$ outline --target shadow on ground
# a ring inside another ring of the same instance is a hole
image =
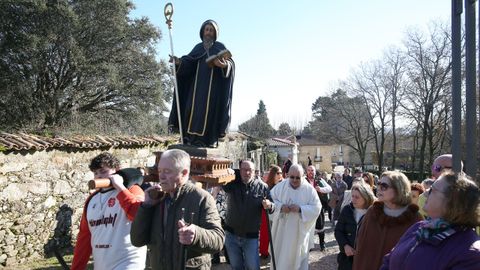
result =
[[[328,265],[332,265],[332,261],[336,261],[337,254],[329,254],[331,255],[326,255],[319,258],[319,260],[311,262],[309,264],[310,269],[329,269],[324,266]]]

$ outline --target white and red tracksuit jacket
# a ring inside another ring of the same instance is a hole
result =
[[[74,252],[74,256],[71,269],[73,270],[86,269],[90,256],[93,255],[95,269],[103,270],[110,269],[144,269],[145,266],[147,246],[139,248],[132,246],[130,239],[130,229],[133,220],[144,195],[143,191],[138,185],[134,185],[127,190],[120,192],[115,189],[95,192],[86,201],[80,224],[80,228]]]

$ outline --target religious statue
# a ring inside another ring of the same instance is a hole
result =
[[[170,61],[175,63],[180,116],[178,117],[176,100],[173,102],[168,124],[171,131],[179,131],[179,117],[181,122],[183,140],[184,144],[205,147],[214,147],[220,138],[224,137],[230,122],[231,112],[232,91],[234,78],[235,68],[230,51],[221,43],[217,41],[219,31],[217,23],[212,20],[206,20],[200,28],[200,37],[202,42],[196,45],[189,54],[179,58],[171,56]]]

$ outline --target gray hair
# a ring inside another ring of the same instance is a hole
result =
[[[242,162],[242,164],[245,163],[249,163],[250,165],[251,170],[254,171],[255,169],[255,164],[250,160],[242,160],[241,164]]]
[[[189,173],[190,171],[190,167],[191,161],[190,157],[188,153],[182,150],[178,149],[170,149],[162,153],[161,158],[162,159],[167,159],[171,160],[174,164],[175,169],[179,172],[184,170],[186,169]]]
[[[289,174],[290,174],[292,170],[293,168],[293,170],[298,172],[301,175],[299,176],[303,176],[304,175],[304,171],[303,167],[299,164],[294,164],[290,167]]]
[[[354,182],[355,183],[365,184],[365,182],[363,178],[361,177],[357,177],[353,179],[352,182],[352,186]]]

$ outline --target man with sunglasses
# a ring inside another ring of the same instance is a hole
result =
[[[444,154],[439,156],[434,160],[434,161],[431,168],[432,179],[435,181],[442,173],[448,170],[452,170],[452,155],[450,154]],[[430,189],[428,190],[427,190],[419,196],[418,203],[419,209],[420,207],[419,213],[426,219],[427,215],[423,208],[425,204]],[[461,167],[463,170],[463,163],[461,163]]]
[[[314,188],[304,177],[304,171],[300,164],[293,164],[290,168],[289,173],[289,177],[285,180],[277,184],[271,191],[272,198],[276,207],[272,216],[272,231],[273,249],[275,253],[275,257],[277,269],[283,269],[287,270],[294,269],[308,269],[309,244],[311,236],[314,232],[315,223],[320,213],[321,205],[317,192]]]

